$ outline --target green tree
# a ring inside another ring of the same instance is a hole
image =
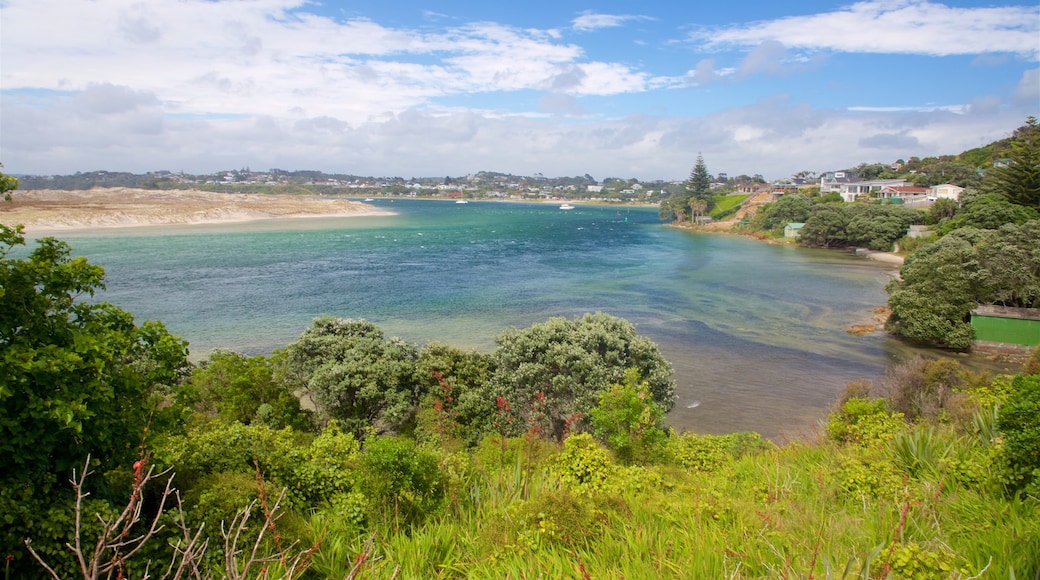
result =
[[[912,254],[901,269],[901,279],[892,281],[888,286],[891,315],[886,326],[892,331],[912,341],[961,350],[970,349],[973,333],[970,323],[970,312],[979,304],[999,304],[1016,307],[1040,307],[1040,246],[1035,241],[1040,238],[1040,221],[1032,221],[1022,225],[1006,224],[998,230],[983,230],[962,227]]]
[[[643,463],[657,459],[662,452],[667,435],[663,423],[664,412],[652,397],[649,384],[641,380],[636,370],[628,369],[623,384],[615,384],[601,393],[598,405],[591,410],[591,422],[596,436],[615,452],[623,463]]]
[[[306,432],[314,427],[308,413],[301,408],[299,398],[294,395],[291,388],[276,378],[275,365],[264,356],[247,357],[238,353],[225,350],[216,350],[195,369],[188,384],[198,392],[197,408],[213,412],[226,422],[236,421],[246,424],[257,422],[276,428],[289,427]]]
[[[949,198],[938,198],[929,209],[929,214],[931,218],[935,223],[939,223],[943,220],[953,218],[956,214],[959,208],[957,201]]]
[[[1015,131],[1010,142],[1009,161],[1005,166],[991,168],[986,174],[983,181],[983,189],[988,192],[1001,194],[1014,203],[1040,210],[1040,125],[1035,117],[1029,116],[1025,125]]]
[[[804,223],[810,214],[812,203],[809,199],[799,193],[793,193],[782,196],[778,201],[767,204],[758,211],[755,217],[755,221],[761,229],[771,231],[775,234],[780,234],[787,223]]]
[[[69,497],[68,479],[74,469],[80,469],[89,453],[96,471],[115,477],[110,481],[99,481],[98,499],[127,472],[138,456],[140,443],[175,426],[181,417],[180,408],[169,404],[189,368],[186,342],[170,335],[160,323],[149,322],[137,327],[131,314],[110,304],[83,300],[103,288],[104,270],[81,257],[72,258],[70,246],[52,238],[42,238],[26,258],[11,258],[12,250],[25,244],[22,227],[0,226],[0,448],[0,509],[5,521],[0,547],[3,554],[23,554],[22,539],[32,533],[46,553],[61,556],[60,544],[73,530],[44,524],[68,516],[63,499]]]
[[[977,252],[969,240],[959,236],[947,236],[909,256],[901,271],[901,279],[892,281],[889,286],[889,304],[892,313],[885,327],[911,341],[961,350],[970,348],[973,332],[969,321],[971,310],[978,305],[975,279],[980,268]]]
[[[847,244],[883,251],[890,251],[896,241],[905,236],[910,225],[923,222],[925,218],[924,212],[895,205],[873,205],[856,205],[848,207],[848,214],[851,216],[845,230]]]
[[[991,193],[987,194],[974,193],[963,197],[963,206],[956,216],[941,223],[940,234],[944,235],[959,228],[970,227],[981,229],[997,229],[1008,223],[1022,224],[1028,221],[1040,219],[1040,214],[1035,209],[1010,202],[1005,196]]]
[[[2,196],[5,201],[12,201],[11,192],[18,188],[19,184],[18,180],[11,176],[6,175],[0,172],[0,196]],[[2,167],[1,163],[0,167]]]
[[[1007,400],[999,409],[998,427],[1003,434],[1005,442],[1004,454],[1008,463],[1008,486],[1010,490],[1024,489],[1035,494],[1040,492],[1040,375],[1016,376],[1012,383],[1012,391]]]
[[[706,206],[703,211],[705,212],[711,210],[713,203],[713,197],[711,191],[711,179],[702,156],[698,154],[695,165],[691,171],[690,175],[684,186],[684,190],[686,201],[685,205],[689,205],[692,200],[699,200],[705,202]]]
[[[851,218],[851,211],[843,204],[835,204],[828,203],[815,206],[806,220],[799,234],[799,242],[803,244],[824,247],[845,246],[848,242],[848,236],[846,229]]]
[[[415,364],[419,354],[416,347],[399,338],[384,339],[382,331],[372,323],[362,320],[347,320],[324,316],[314,320],[311,327],[304,331],[298,340],[286,347],[284,359],[288,377],[296,381],[295,385],[311,393],[319,410],[329,418],[339,420],[344,428],[361,438],[371,427],[380,432],[396,432],[412,417],[420,394],[420,386],[415,377]]]
[[[502,397],[530,425],[535,415],[543,414],[548,425],[547,436],[560,440],[569,426],[580,428],[588,424],[588,413],[598,404],[601,392],[624,380],[626,369],[635,368],[648,384],[653,400],[665,411],[670,410],[675,402],[675,388],[671,367],[653,342],[637,334],[634,325],[624,320],[604,313],[596,313],[573,319],[554,318],[526,329],[506,331],[497,338],[496,369],[490,385],[491,397]],[[536,400],[540,402],[537,410],[531,408]]]
[[[469,352],[441,343],[427,344],[421,351],[416,366],[416,376],[423,392],[417,427],[417,437],[430,437],[457,436],[467,445],[475,445],[484,435],[494,432],[495,399],[488,394],[486,387],[494,372],[495,364],[494,356],[489,353]],[[443,434],[446,429],[453,432]]]

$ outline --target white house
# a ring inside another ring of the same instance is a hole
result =
[[[587,188],[588,192],[593,193],[597,193],[602,192],[604,186],[602,185],[587,185]]]
[[[940,198],[945,198],[952,199],[955,201],[959,201],[960,194],[964,191],[965,188],[951,184],[942,184],[931,187],[930,197],[937,199]]]

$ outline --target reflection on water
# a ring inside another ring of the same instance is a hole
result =
[[[102,297],[145,319],[158,319],[191,343],[196,358],[219,346],[251,353],[268,352],[295,339],[314,317],[322,314],[369,319],[391,334],[419,343],[439,341],[470,349],[492,350],[495,336],[507,327],[525,327],[552,317],[602,311],[628,319],[657,343],[676,370],[679,400],[668,419],[675,428],[718,433],[752,429],[771,437],[809,432],[848,381],[881,376],[889,363],[922,353],[879,334],[856,337],[844,332],[852,324],[870,320],[873,308],[886,302],[884,287],[892,269],[839,251],[807,250],[723,235],[694,234],[660,226],[655,209],[583,206],[564,212],[554,205],[477,202],[462,204],[407,200],[378,200],[398,216],[268,221],[233,225],[128,230],[66,236],[76,251],[106,268],[108,289]]]

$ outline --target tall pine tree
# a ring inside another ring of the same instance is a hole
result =
[[[691,172],[689,177],[685,184],[685,206],[694,208],[690,213],[698,213],[702,215],[711,210],[713,206],[713,198],[711,192],[711,179],[702,156],[699,152],[698,154],[695,165]]]
[[[986,174],[983,185],[985,191],[1002,194],[1014,203],[1040,209],[1040,125],[1035,117],[1029,116],[1025,125],[1016,130],[1010,142],[1009,160],[1005,166],[993,168]]]

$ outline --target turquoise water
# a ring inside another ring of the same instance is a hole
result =
[[[898,354],[892,340],[880,335],[856,337],[844,332],[849,325],[869,320],[872,308],[885,303],[884,285],[893,270],[845,253],[771,245],[734,236],[689,233],[660,225],[655,209],[581,205],[565,212],[555,205],[484,202],[461,204],[435,201],[379,199],[372,204],[398,213],[394,216],[265,221],[236,225],[142,228],[62,235],[77,253],[106,268],[108,289],[100,296],[144,319],[161,319],[172,332],[189,340],[195,358],[219,346],[250,353],[266,353],[295,339],[316,315],[326,314],[371,320],[389,334],[420,344],[436,340],[469,349],[493,350],[495,336],[507,327],[525,327],[552,317],[600,311],[626,318],[657,343],[675,368],[680,401],[668,419],[677,428],[719,433],[750,429],[771,437],[809,432],[848,381],[879,376]]]

